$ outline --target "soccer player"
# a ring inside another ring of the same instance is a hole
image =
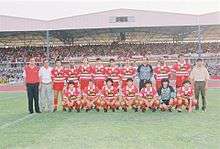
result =
[[[66,106],[68,106],[69,110],[70,113],[72,109],[74,109],[78,112],[80,112],[81,106],[82,108],[81,95],[81,91],[79,87],[76,87],[76,86],[73,81],[69,81],[71,82],[68,82],[68,85],[66,89],[65,90],[63,100],[63,104]]]
[[[156,81],[156,89],[158,90],[161,86],[161,80],[165,78],[167,79],[171,78],[170,77],[171,70],[170,69],[166,64],[163,58],[160,60],[159,61],[158,66],[154,68],[155,77]]]
[[[189,80],[187,80],[183,82],[183,86],[181,88],[178,93],[177,102],[178,110],[181,111],[181,108],[182,110],[183,106],[187,108],[185,109],[189,110],[187,111],[190,112],[194,109],[195,109],[196,104],[197,106],[197,100],[194,99],[193,94],[193,88]]]
[[[106,75],[113,80],[113,85],[114,87],[119,89],[120,87],[120,79],[121,75],[119,67],[117,66],[114,59],[110,59],[110,63],[109,67],[106,67]]]
[[[142,88],[139,94],[141,99],[140,100],[140,107],[143,113],[144,112],[147,110],[147,108],[151,108],[152,112],[155,112],[159,105],[159,100],[157,99],[157,95],[158,96],[156,91],[154,87],[152,86],[152,82],[148,80],[148,82],[147,80],[144,84],[144,88]]]
[[[149,62],[149,59],[145,57],[144,59],[143,57],[143,64],[139,65],[137,69],[138,76],[139,80],[139,90],[141,90],[143,88],[146,81],[150,81],[153,82],[154,80],[153,73],[153,69]]]
[[[112,109],[113,112],[115,112],[115,109],[119,108],[120,104],[118,100],[118,88],[113,86],[113,80],[111,78],[107,78],[106,80],[106,84],[103,88],[101,92],[102,104],[101,102],[102,107],[104,110],[104,112],[106,112],[110,109]]]
[[[184,56],[185,55],[182,54],[178,55],[178,62],[174,64],[172,68],[176,77],[176,87],[178,90],[181,86],[182,88],[182,85],[185,80],[189,80],[189,74],[191,70],[191,68],[190,64],[186,63],[185,58],[184,60]]]
[[[127,112],[127,110],[129,107],[133,107],[132,108],[137,110],[138,106],[139,106],[138,93],[138,88],[134,85],[133,80],[132,78],[128,78],[126,82],[128,82],[125,84],[127,85],[123,87],[122,92],[123,94],[123,98],[121,102],[121,106],[124,111]]]
[[[89,82],[88,87],[85,88],[83,92],[83,99],[85,103],[84,109],[85,107],[86,111],[87,112],[93,108],[94,104],[99,98],[99,90],[96,86],[93,80],[89,80]],[[96,106],[96,110],[98,111],[100,110],[100,106]]]
[[[124,88],[127,84],[127,79],[130,78],[133,80],[135,76],[136,70],[133,66],[129,65],[129,62],[131,61],[127,60],[126,59],[126,63],[125,66],[121,69],[121,73],[122,77],[121,75],[122,79],[122,88]]]
[[[56,112],[58,107],[58,99],[60,93],[60,95],[62,100],[63,96],[63,92],[65,79],[65,72],[62,66],[61,60],[57,59],[55,63],[56,66],[53,68],[51,72],[53,84],[54,96],[54,108],[53,112]],[[63,109],[64,112],[66,110],[64,106]]]
[[[94,80],[97,88],[100,90],[103,88],[106,78],[105,65],[104,67],[101,63],[101,59],[99,58],[97,58],[96,61],[96,63],[94,75]]]
[[[171,112],[172,112],[172,109],[171,108],[176,105],[174,104],[177,102],[176,99],[176,93],[172,86],[169,85],[169,79],[164,78],[164,79],[161,80],[161,86],[158,91],[158,94],[160,102],[160,107],[161,111],[165,111],[167,110]]]
[[[68,68],[65,69],[66,81],[68,82],[73,81],[75,85],[76,84],[77,84],[79,80],[79,77],[80,73],[78,68],[73,64],[72,65],[70,64]]]
[[[80,86],[81,90],[84,90],[88,85],[89,80],[93,78],[92,77],[94,70],[92,66],[88,63],[88,59],[87,58],[83,58],[82,60],[83,64],[79,67],[80,79]]]

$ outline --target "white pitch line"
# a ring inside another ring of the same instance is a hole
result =
[[[15,124],[19,124],[18,123],[23,121],[34,116],[35,115],[37,114],[29,114],[31,115],[27,115],[21,118],[11,122],[4,124],[0,126],[0,129],[3,129]]]

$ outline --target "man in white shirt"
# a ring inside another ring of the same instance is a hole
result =
[[[194,86],[195,99],[196,99],[198,103],[196,107],[196,110],[200,109],[199,108],[199,96],[201,92],[202,100],[202,109],[205,113],[206,111],[207,102],[206,99],[206,92],[208,88],[209,73],[208,72],[207,68],[204,66],[203,61],[201,58],[198,58],[196,62],[196,66],[192,69],[190,76],[191,81]]]
[[[49,65],[49,64],[48,60],[44,60],[43,62],[43,66],[41,67],[39,71],[40,83],[40,98],[39,102],[40,104],[40,108],[42,112],[45,111],[46,111],[46,106],[48,110],[50,112],[52,112],[53,108],[53,99],[52,82],[51,73],[52,69]]]

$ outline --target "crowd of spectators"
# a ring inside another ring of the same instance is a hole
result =
[[[114,42],[110,45],[86,45],[68,46],[50,47],[50,59],[54,60],[59,57],[61,59],[65,61],[71,60],[72,58],[85,56],[86,57],[90,57],[94,56],[98,57],[109,56],[116,56],[120,59],[121,58],[134,56],[164,55],[171,56],[179,53],[183,53],[189,56],[197,56],[196,51],[198,44],[196,43],[157,43],[139,44],[117,43]],[[46,47],[17,47],[15,48],[0,48],[0,83],[10,82],[10,80],[15,80],[19,81],[22,80],[22,67],[30,57],[35,57],[36,62],[40,62],[47,57]],[[202,43],[201,47],[204,53],[203,56],[220,56],[220,43],[214,42],[216,43]],[[207,63],[208,68],[211,74],[216,75],[220,75],[220,70],[219,72],[220,67],[217,62],[213,63]]]

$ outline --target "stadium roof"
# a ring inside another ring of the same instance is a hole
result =
[[[216,12],[200,15],[183,14],[175,13],[164,12],[154,11],[136,10],[130,9],[116,9],[112,10],[100,12],[82,15],[51,20],[48,21],[25,18],[14,17],[8,16],[0,15],[0,32],[15,31],[28,31],[51,30],[58,30],[77,29],[112,28],[142,27],[171,26],[194,26],[199,24],[202,25],[220,25],[220,12]]]

